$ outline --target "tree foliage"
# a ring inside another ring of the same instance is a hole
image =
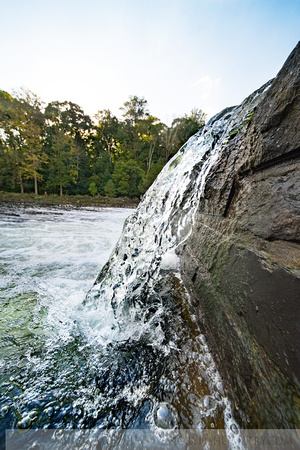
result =
[[[47,157],[43,149],[44,129],[44,116],[42,112],[42,105],[38,97],[29,91],[20,91],[13,97],[4,91],[0,91],[0,128],[1,164],[5,168],[2,174],[4,185],[13,189],[18,185],[21,192],[24,192],[24,179],[34,180],[34,189],[36,194],[38,193],[37,180],[42,181],[43,178],[40,171],[42,165],[47,162]]]
[[[0,190],[36,192],[46,190],[51,193],[83,194],[138,197],[148,189],[164,165],[177,151],[204,123],[205,115],[201,110],[193,109],[190,114],[175,119],[169,128],[157,118],[150,114],[147,101],[142,97],[130,96],[121,108],[123,119],[119,119],[109,110],[99,110],[93,120],[75,103],[54,101],[44,107],[40,99],[30,91],[22,90],[11,95],[4,91],[0,91]]]

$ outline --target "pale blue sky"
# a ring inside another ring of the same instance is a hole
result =
[[[80,0],[0,0],[1,21],[0,32],[1,51],[0,89],[9,91],[24,86],[38,95],[46,102],[54,100],[68,100],[79,104],[88,114],[93,115],[100,109],[110,108],[115,114],[120,115],[119,107],[132,95],[145,96],[152,114],[169,123],[175,117],[190,112],[192,108],[200,108],[210,116],[225,107],[239,103],[254,90],[276,75],[289,54],[296,45],[300,36],[300,0]]]

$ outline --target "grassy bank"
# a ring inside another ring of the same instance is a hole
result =
[[[97,195],[93,197],[87,195],[83,196],[79,195],[66,195],[60,196],[52,194],[45,195],[23,194],[0,191],[0,201],[19,203],[33,203],[47,205],[55,204],[60,205],[87,206],[121,207],[134,208],[138,205],[139,200],[124,197],[114,198]]]

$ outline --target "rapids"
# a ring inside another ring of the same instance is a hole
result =
[[[201,436],[204,430],[225,429],[229,447],[241,448],[238,426],[234,419],[209,347],[195,319],[188,294],[181,280],[177,249],[189,235],[209,170],[217,159],[224,143],[250,120],[252,111],[266,87],[253,94],[238,107],[229,108],[216,116],[184,145],[165,167],[145,195],[136,211],[126,219],[121,237],[107,262],[109,255],[121,230],[121,223],[129,214],[129,210],[77,211],[35,209],[29,210],[1,209],[1,284],[2,326],[1,363],[2,393],[0,414],[2,428],[63,429],[95,430],[95,434],[88,438],[93,446],[104,436],[109,447],[108,430],[137,429],[150,431],[162,443],[173,439],[175,430],[196,430]],[[92,287],[98,270],[106,262]],[[86,448],[84,443],[79,442],[77,448]]]

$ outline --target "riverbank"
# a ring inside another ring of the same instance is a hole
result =
[[[27,203],[34,203],[42,205],[61,205],[86,206],[115,207],[136,208],[140,200],[124,197],[114,198],[97,195],[93,197],[86,195],[66,195],[60,196],[53,194],[41,195],[37,195],[25,193],[24,194],[0,191],[0,202]]]

